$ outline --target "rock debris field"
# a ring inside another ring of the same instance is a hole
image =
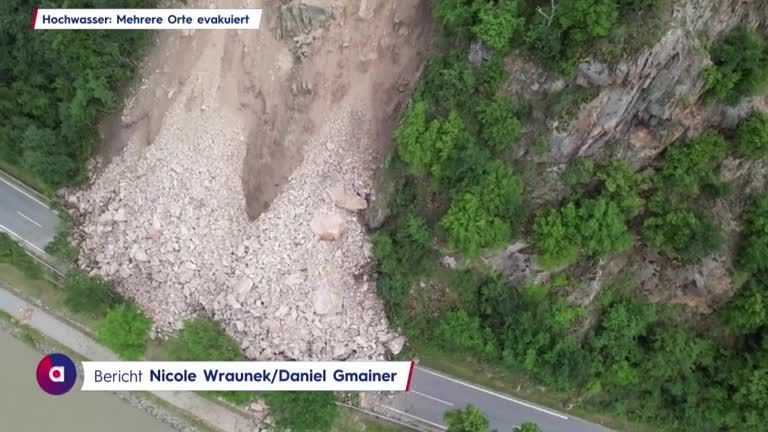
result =
[[[371,258],[371,246],[356,212],[366,207],[365,196],[373,187],[359,179],[371,179],[374,166],[365,149],[370,148],[365,118],[357,111],[345,110],[331,114],[318,134],[306,145],[303,163],[293,172],[284,190],[254,222],[247,219],[239,172],[246,148],[236,116],[228,116],[224,106],[184,112],[184,94],[171,110],[155,143],[144,149],[131,145],[92,182],[89,189],[71,194],[67,200],[79,210],[81,237],[81,265],[114,282],[119,291],[136,300],[153,319],[158,331],[175,331],[185,319],[201,314],[215,318],[239,341],[247,357],[258,359],[379,359],[401,350],[404,339],[391,332],[373,284],[364,275]]]

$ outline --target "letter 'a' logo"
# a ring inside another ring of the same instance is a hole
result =
[[[46,356],[39,362],[36,373],[37,381],[41,389],[47,393],[53,395],[61,395],[67,393],[74,386],[77,376],[77,370],[74,364],[70,358],[62,354],[54,353]]]

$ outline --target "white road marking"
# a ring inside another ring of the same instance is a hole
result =
[[[41,228],[43,228],[42,225],[37,222],[24,214],[18,211],[17,210],[17,214],[18,214],[33,224]]]
[[[0,176],[0,180],[7,184],[16,190],[34,201],[39,204],[47,208],[51,208],[49,206],[38,199],[34,197],[28,193],[7,180],[2,176]]]
[[[44,256],[48,256],[46,252],[30,242],[24,239],[20,236],[11,230],[4,226],[5,225],[0,224],[0,230],[5,231],[14,237],[18,239],[33,248]],[[58,275],[63,277],[65,275],[63,273],[35,255],[30,253],[27,251],[28,255]]]
[[[336,405],[344,406],[350,409],[356,410],[377,418],[381,418],[389,422],[397,424],[406,428],[414,430],[420,432],[430,432],[428,431],[400,421],[391,417],[386,416],[378,413],[366,410],[355,406],[340,402],[336,401]]]
[[[419,392],[415,390],[410,390],[409,392],[432,400],[452,407],[455,406],[453,403],[445,401],[429,395]]]
[[[405,412],[396,409],[385,405],[381,406],[385,408],[400,414],[414,419],[433,426],[447,431],[447,427],[443,425],[435,423]]]
[[[421,367],[417,367],[418,370],[434,375],[447,380],[490,395],[539,411],[568,421],[568,417],[558,413],[533,405],[498,393],[461,381]]]

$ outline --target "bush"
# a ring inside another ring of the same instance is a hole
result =
[[[645,201],[640,194],[644,188],[644,182],[641,176],[635,174],[629,166],[624,161],[613,161],[599,171],[596,175],[602,184],[602,188],[601,197],[613,202],[618,206],[622,213],[627,219],[631,219],[641,213],[645,206]]]
[[[148,339],[148,333],[151,323],[134,304],[124,304],[110,309],[103,321],[98,325],[97,338],[99,342],[112,350],[125,360],[140,360],[144,354]]]
[[[271,392],[261,394],[268,405],[276,426],[278,430],[300,432],[304,431],[323,432],[330,430],[339,413],[335,401],[334,393],[329,392]]]
[[[175,361],[243,361],[238,343],[231,337],[215,322],[209,319],[201,318],[194,319],[185,321],[176,338],[172,339],[169,345],[169,357]],[[256,392],[209,392],[212,396],[217,396],[237,405],[244,405],[256,398]]]
[[[570,203],[562,208],[545,212],[534,220],[533,237],[539,256],[539,262],[543,267],[552,268],[571,264],[577,260],[580,255],[601,256],[625,250],[632,246],[632,240],[620,210],[612,201],[602,198],[594,200],[586,200],[577,207],[575,203]]]
[[[456,112],[452,112],[445,121],[434,120],[428,123],[426,119],[426,105],[422,102],[416,102],[404,115],[400,125],[394,134],[394,138],[397,143],[400,157],[408,164],[410,171],[416,174],[429,174],[437,178],[442,177],[445,173],[445,164],[455,153],[462,140],[467,139],[463,123]]]
[[[495,359],[498,355],[493,337],[489,330],[483,328],[482,324],[479,318],[470,316],[464,310],[449,313],[438,322],[436,329],[437,339],[442,348],[453,352],[462,353],[471,353],[479,356],[480,358],[488,360]]]
[[[499,153],[509,148],[510,144],[517,142],[520,136],[521,129],[521,125],[517,118],[513,115],[512,102],[509,98],[503,97],[497,97],[491,100],[485,100],[480,103],[477,114],[480,125],[480,129],[479,133],[481,137],[490,150],[495,153]]]
[[[446,432],[487,432],[489,428],[490,424],[488,420],[481,411],[471,404],[462,410],[456,409],[445,412],[444,416],[444,420],[448,427]]]
[[[476,86],[476,80],[470,65],[464,55],[456,54],[429,59],[414,98],[417,101],[424,101],[430,113],[439,117],[445,117],[452,111],[463,112],[462,108],[467,108],[467,101],[471,99],[472,94]]]
[[[487,3],[479,10],[478,18],[478,22],[472,29],[475,35],[487,46],[497,51],[502,52],[508,50],[515,39],[522,34],[524,23],[524,18],[520,17],[518,13],[518,0],[501,0],[495,4]]]
[[[618,16],[616,0],[571,0],[558,3],[558,22],[566,37],[568,48],[577,48],[594,39],[607,36],[615,24]]]
[[[76,270],[67,273],[64,282],[64,288],[65,294],[64,303],[72,312],[89,314],[97,317],[101,317],[105,315],[109,309],[122,303],[122,299],[111,289],[107,283],[98,277],[91,276]]]
[[[440,222],[440,226],[447,232],[449,245],[468,256],[477,256],[483,249],[497,247],[510,239],[514,228],[522,220],[523,208],[523,182],[500,162],[493,162],[487,165],[480,180],[453,201],[447,213]]]
[[[43,271],[39,264],[18,244],[6,233],[0,232],[0,262],[12,265],[28,277],[32,279],[40,279],[43,275]]]
[[[752,334],[762,327],[768,326],[768,280],[765,274],[761,274],[749,278],[734,296],[727,305],[725,311],[725,318],[726,326],[730,332],[740,335]]]
[[[488,98],[495,97],[498,91],[509,76],[501,56],[494,56],[492,59],[482,64],[477,74],[476,87],[477,93],[482,96]]]
[[[738,261],[739,268],[748,272],[768,271],[768,193],[757,197],[750,210],[747,219],[747,223],[743,233],[744,238]]]
[[[705,71],[705,98],[710,101],[724,101],[728,103],[736,103],[741,97],[755,95],[763,91],[768,83],[768,53],[765,42],[762,36],[755,32],[742,29],[738,29],[729,33],[711,49],[711,55],[714,65]]]
[[[676,193],[689,197],[698,195],[702,191],[702,186],[711,183],[717,183],[717,168],[719,164],[727,155],[727,145],[723,137],[714,131],[708,131],[682,145],[674,145],[667,151],[662,168],[658,176],[660,190],[664,193]]]
[[[761,112],[754,112],[746,119],[740,123],[736,131],[735,136],[736,151],[739,156],[754,159],[760,159],[768,157],[768,115]]]
[[[648,218],[643,225],[643,234],[648,244],[667,255],[693,261],[698,260],[717,252],[722,246],[724,238],[720,228],[714,225],[708,218],[689,210],[674,210],[663,215]]]

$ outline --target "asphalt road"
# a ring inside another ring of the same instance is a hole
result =
[[[378,411],[391,417],[407,420],[411,424],[418,425],[420,430],[440,431],[446,429],[442,418],[446,411],[464,407],[468,404],[473,404],[486,414],[491,423],[491,427],[499,432],[511,432],[524,422],[538,423],[543,432],[604,432],[608,429],[572,416],[545,408],[470,384],[422,367],[416,367],[410,392],[400,394],[389,402],[380,404]],[[35,193],[21,184],[0,175],[0,230],[8,232],[14,237],[20,238],[31,248],[40,254],[55,234],[59,217]],[[39,329],[56,339],[60,339],[54,326]]]
[[[0,231],[6,232],[17,240],[21,240],[38,254],[44,254],[44,248],[54,237],[58,223],[58,216],[47,204],[42,197],[40,197],[33,191],[21,184],[0,174]]]

